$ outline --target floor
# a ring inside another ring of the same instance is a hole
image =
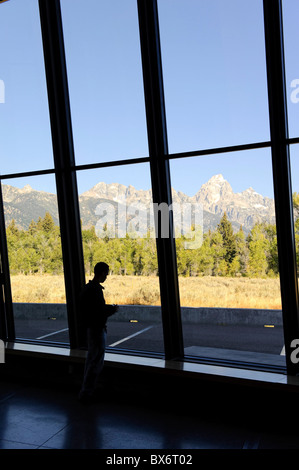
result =
[[[112,394],[105,397],[96,404],[83,405],[77,401],[77,391],[67,388],[59,390],[55,387],[1,380],[0,385],[0,449],[177,449],[299,449],[299,437],[296,433],[288,434],[287,429],[261,431],[261,427],[257,422],[256,427],[251,428],[219,419],[208,419],[206,415],[201,418],[199,413],[194,415],[177,410],[175,415],[167,407],[157,407],[154,403],[142,403],[135,401],[133,396],[130,400]]]

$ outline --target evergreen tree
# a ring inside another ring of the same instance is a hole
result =
[[[140,274],[147,275],[157,275],[158,271],[158,263],[156,249],[156,240],[150,237],[149,231],[146,238],[142,240],[142,273]]]
[[[49,212],[46,212],[44,217],[41,221],[41,227],[44,232],[48,234],[50,234],[54,231],[55,227],[55,224],[51,215]]]
[[[83,250],[85,266],[86,271],[87,275],[91,275],[93,271],[94,264],[96,259],[95,255],[96,249],[99,243],[99,239],[96,235],[94,226],[93,226],[88,229],[84,230],[82,230],[82,236]]]
[[[231,222],[228,220],[226,212],[224,212],[224,214],[221,219],[220,222],[217,227],[217,231],[222,235],[223,242],[223,246],[225,250],[225,253],[224,258],[227,264],[230,264],[233,260],[236,254],[236,243]]]
[[[20,231],[17,226],[14,219],[13,218],[7,228],[7,234],[13,236],[18,236]]]
[[[268,266],[267,267],[267,271],[268,275],[278,275],[279,271],[278,257],[277,242],[277,234],[276,225],[266,224],[268,225],[264,225],[264,229],[266,237],[268,241],[268,248],[266,253]]]
[[[239,270],[235,273],[241,275],[245,276],[246,272],[248,263],[249,255],[248,247],[246,241],[245,233],[244,233],[242,225],[241,224],[239,231],[235,234],[236,252],[236,257],[238,261],[239,265]]]
[[[176,238],[176,246],[178,274],[182,276],[210,275],[219,276],[236,276],[240,275],[254,277],[274,276],[278,274],[278,264],[276,230],[275,225],[265,224],[256,224],[246,239],[242,226],[235,235],[225,213],[215,231],[210,230],[204,234],[202,244],[191,249],[190,237],[184,236]],[[86,273],[91,274],[95,263],[99,260],[108,263],[113,274],[134,275],[157,275],[158,267],[156,251],[156,240],[148,233],[146,237],[138,237],[133,233],[121,239],[109,236],[107,224],[104,228],[103,237],[99,238],[94,227],[82,231],[83,249]],[[36,272],[57,274],[63,272],[63,266],[60,233],[59,227],[55,225],[51,215],[47,212],[43,218],[39,217],[38,222],[32,221],[27,230],[22,230],[17,227],[15,220],[11,221],[7,228],[7,242],[10,266],[10,270],[12,274],[20,273],[31,274]],[[295,235],[298,266],[299,264],[299,217],[295,223]]]
[[[227,264],[225,258],[226,254],[226,250],[224,246],[223,238],[220,232],[216,230],[212,236],[211,239],[211,245],[214,262],[212,273],[212,274],[217,276],[218,275],[225,276],[227,273]]]
[[[292,200],[293,198],[293,206],[295,210],[299,210],[299,194],[296,192],[294,192],[293,195]]]
[[[249,259],[247,271],[250,277],[265,277],[266,275],[268,265],[267,262],[267,257],[266,253],[269,248],[269,242],[266,237],[264,232],[264,228],[262,224],[256,224],[251,231],[250,235],[248,237]]]
[[[189,274],[189,261],[188,250],[185,249],[185,242],[184,237],[180,237],[176,238],[176,246],[177,260],[177,264],[178,274],[184,276],[188,276]]]
[[[211,231],[210,231],[206,234],[204,234],[203,238],[203,242],[201,246],[197,251],[198,263],[198,272],[204,275],[212,275],[213,271],[214,261],[214,255],[213,250],[211,246]]]
[[[32,220],[29,225],[28,232],[30,235],[34,235],[36,233],[37,229],[37,225],[35,221],[33,220]]]

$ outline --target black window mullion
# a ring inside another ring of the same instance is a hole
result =
[[[39,0],[40,13],[45,63],[53,148],[57,193],[63,259],[64,265],[65,283],[70,342],[70,347],[77,347],[81,344],[78,302],[78,295],[85,281],[82,241],[76,174],[73,170],[75,163],[67,75],[62,24],[60,4],[60,0]]]
[[[157,204],[166,203],[170,208],[172,201],[168,150],[165,109],[159,32],[157,4],[156,0],[137,0],[138,10],[143,73],[145,100],[152,186],[153,202]],[[160,287],[165,354],[166,360],[184,356],[179,294],[176,253],[172,212],[170,212],[169,238],[163,238],[159,232],[157,238],[157,251]]]
[[[289,374],[295,374],[299,372],[299,364],[291,363],[291,341],[299,337],[299,321],[296,255],[293,210],[290,163],[290,158],[288,140],[287,103],[286,96],[285,73],[281,0],[264,0],[264,15],[268,89],[270,126],[272,149],[272,159],[276,217],[278,253],[279,263],[285,345],[287,370]]]
[[[13,311],[11,288],[9,266],[7,242],[3,201],[2,192],[2,186],[0,182],[0,251],[1,259],[0,270],[1,268],[0,277],[0,284],[1,288],[0,299],[0,337],[5,340],[12,341],[15,339],[15,329]]]

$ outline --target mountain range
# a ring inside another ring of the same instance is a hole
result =
[[[189,196],[179,191],[172,190],[173,203],[189,205],[195,212],[202,208],[202,213],[204,232],[210,229],[214,231],[225,211],[236,232],[242,225],[244,231],[248,233],[256,222],[262,222],[275,223],[275,217],[274,200],[263,196],[259,194],[251,188],[239,193],[234,193],[230,184],[219,174],[214,176],[201,186],[198,192],[193,196]],[[2,189],[5,212],[6,226],[14,219],[19,228],[27,229],[32,220],[37,221],[38,217],[43,217],[47,211],[52,215],[54,221],[58,226],[58,212],[56,195],[48,192],[35,190],[28,185],[24,186],[22,189],[3,184]],[[102,203],[109,203],[119,207],[126,205],[132,207],[147,209],[151,206],[152,196],[151,190],[138,190],[132,186],[127,186],[116,183],[111,185],[101,182],[79,196],[80,208],[80,214],[83,228],[87,228],[93,225],[95,226],[99,220],[98,206]],[[180,214],[174,213],[174,224],[179,223]],[[144,221],[147,216],[144,212]]]

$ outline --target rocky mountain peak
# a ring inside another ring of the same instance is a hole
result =
[[[233,192],[231,185],[227,182],[221,174],[218,174],[209,179],[207,183],[203,184],[198,192],[196,193],[195,198],[198,203],[201,203],[209,208],[208,210],[214,211],[215,207],[214,207],[219,201],[232,196]]]
[[[240,193],[234,193],[232,187],[222,174],[217,174],[212,177],[204,184],[194,196],[189,196],[180,191],[172,190],[173,202],[180,204],[195,204],[195,211],[203,211],[203,217],[204,231],[215,228],[225,211],[235,230],[242,226],[245,231],[249,231],[256,222],[264,221],[268,223],[275,223],[274,201],[259,194],[251,187]],[[117,183],[110,184],[103,182],[99,182],[89,190],[80,195],[80,209],[83,227],[95,226],[98,220],[96,213],[97,206],[103,201],[110,201],[118,204],[149,208],[152,201],[152,190],[139,190],[132,186],[127,186]],[[46,210],[58,221],[57,210],[57,200],[55,195],[41,191],[36,191],[28,185],[21,189],[6,185],[2,186],[7,224],[14,218],[20,227],[27,227],[32,219],[36,220],[39,216],[43,217]]]
[[[27,193],[33,191],[33,188],[28,184],[24,186],[21,191],[25,193]]]
[[[222,174],[219,174],[212,176],[208,182],[212,184],[221,184],[225,182],[226,182],[226,181],[223,176]]]

